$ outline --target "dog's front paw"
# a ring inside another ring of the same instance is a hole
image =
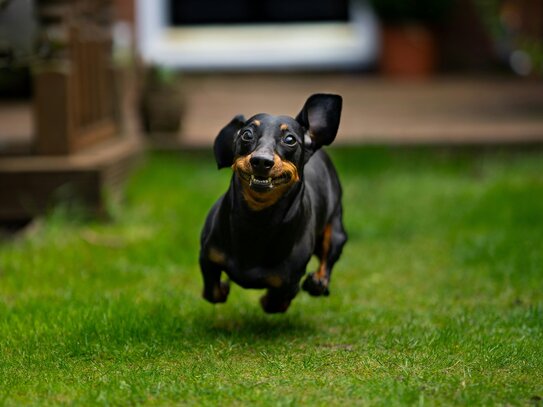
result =
[[[265,313],[285,313],[288,309],[292,300],[278,300],[266,294],[260,298],[260,303]]]
[[[226,302],[230,290],[230,286],[228,281],[223,282],[221,281],[218,285],[214,286],[211,290],[205,290],[204,288],[203,296],[206,300],[212,303],[222,303]]]
[[[302,289],[308,293],[313,296],[327,296],[330,294],[328,286],[328,279],[320,279],[316,277],[315,273],[310,273],[304,281],[302,285]]]

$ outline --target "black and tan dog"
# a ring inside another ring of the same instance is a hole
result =
[[[313,296],[327,295],[332,267],[339,257],[347,238],[342,222],[341,186],[332,163],[320,146],[331,144],[336,136],[341,115],[342,97],[330,94],[315,94],[308,98],[303,108],[296,118],[258,114],[247,120],[242,116],[237,116],[221,130],[215,141],[214,154],[219,168],[231,166],[234,171],[229,189],[215,204],[208,215],[201,236],[200,264],[204,282],[203,297],[213,303],[225,302],[229,292],[229,282],[221,280],[221,272],[225,272],[230,279],[244,288],[266,288],[267,292],[261,299],[263,310],[270,313],[285,312],[299,290],[300,281],[306,272],[306,267],[313,254],[321,261],[317,271],[308,275],[301,287]]]

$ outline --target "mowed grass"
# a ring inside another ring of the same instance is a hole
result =
[[[301,292],[286,315],[264,315],[257,301],[262,292],[233,287],[227,304],[214,306],[201,299],[201,279],[197,263],[199,232],[209,207],[228,185],[229,171],[217,172],[210,153],[153,154],[127,185],[125,203],[113,207],[111,222],[83,221],[71,211],[56,210],[43,222],[15,240],[3,241],[0,250],[0,404],[13,405],[129,405],[133,404],[248,405],[540,405],[543,394],[543,152],[402,150],[372,148],[330,150],[344,185],[345,222],[350,239],[333,275],[330,298],[312,298]]]

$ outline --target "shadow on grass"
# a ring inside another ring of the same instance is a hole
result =
[[[280,341],[286,338],[297,337],[303,337],[315,332],[314,325],[297,314],[273,315],[258,314],[259,310],[255,311],[224,315],[219,316],[210,314],[205,314],[199,321],[208,337],[225,337],[243,339],[257,339],[265,341]]]
[[[306,338],[318,331],[313,322],[293,312],[282,315],[266,315],[258,308],[251,309],[217,308],[204,304],[192,304],[180,310],[175,302],[147,303],[139,303],[116,300],[112,303],[100,304],[80,320],[73,320],[66,324],[46,341],[52,346],[54,341],[66,348],[63,350],[72,357],[94,358],[97,354],[123,352],[130,349],[153,348],[153,354],[195,349],[223,342],[239,345],[256,344],[273,345],[296,339]]]

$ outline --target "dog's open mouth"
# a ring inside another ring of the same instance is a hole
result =
[[[268,191],[272,189],[277,186],[288,183],[291,179],[291,173],[285,172],[275,177],[263,177],[241,171],[238,172],[242,179],[249,183],[249,187],[254,190],[259,192],[263,192]]]

